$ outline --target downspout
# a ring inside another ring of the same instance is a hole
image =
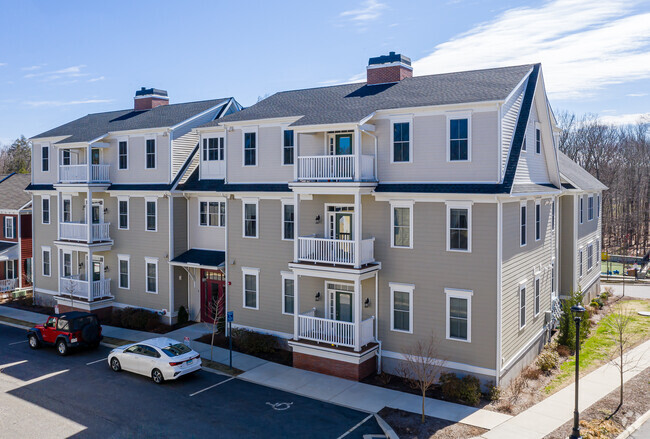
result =
[[[173,259],[173,197],[170,192],[168,195],[168,218],[169,236],[167,266],[168,264],[168,278],[169,284],[168,288],[169,294],[169,321],[171,326],[173,322],[174,302],[174,267],[168,263]]]
[[[19,255],[18,260],[18,277],[19,289],[23,287],[22,283],[23,279],[22,272],[23,274],[22,263],[22,250],[21,227],[21,214],[18,210],[17,219],[17,224],[14,231],[16,234],[17,232],[16,236],[18,244]]]
[[[380,374],[382,373],[382,343],[378,336],[378,311],[379,307],[378,298],[378,272],[376,272],[375,277],[375,338],[378,344],[378,351],[377,358],[378,356],[377,367],[377,373]]]
[[[228,237],[229,205],[229,196],[226,196],[225,199],[225,222],[224,235],[225,233],[224,242],[224,246],[225,258],[224,262],[225,272],[224,292],[225,302],[225,307],[226,313],[228,310],[228,294],[229,290],[228,286],[229,282],[228,271],[229,264],[228,253]],[[230,325],[226,325],[225,331],[229,336],[228,326]]]
[[[502,350],[501,342],[502,320],[502,268],[503,264],[502,257],[502,233],[503,211],[503,204],[499,198],[497,206],[497,265],[498,263],[497,272],[497,331],[496,338],[497,342],[496,357],[495,380],[495,386],[498,386],[500,381],[501,362]]]
[[[183,192],[182,194],[186,201],[186,231],[187,229],[186,246],[187,250],[191,249],[190,244],[191,244],[190,235],[190,198],[187,193]],[[193,277],[190,275],[190,271],[186,268],[188,275],[188,312],[190,319],[192,318],[191,309],[191,298],[192,290],[190,290],[189,280]],[[193,288],[196,288],[196,282],[194,277],[193,282]],[[199,149],[198,153],[201,154],[200,143],[199,141]],[[197,314],[198,317],[200,317],[200,310]],[[200,301],[199,304],[200,307]]]

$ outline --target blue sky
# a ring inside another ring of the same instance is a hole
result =
[[[596,113],[609,122],[631,121],[650,111],[650,2],[633,0],[471,1],[405,1],[389,0],[252,2],[182,1],[113,1],[109,2],[0,0],[0,142],[7,143],[21,134],[31,136],[89,113],[132,107],[133,92],[142,86],[167,89],[172,103],[232,96],[245,106],[255,103],[258,98],[278,91],[327,85],[363,78],[367,59],[392,50],[412,57],[415,75],[536,62],[542,62],[547,88],[554,109]]]

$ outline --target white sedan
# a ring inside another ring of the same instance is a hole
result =
[[[108,357],[108,363],[113,371],[125,370],[151,377],[155,383],[160,384],[165,380],[172,380],[184,375],[197,371],[201,368],[201,359],[199,354],[184,344],[170,338],[159,337],[119,347],[112,350]]]

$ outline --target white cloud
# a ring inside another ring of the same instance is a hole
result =
[[[99,76],[101,77],[92,78],[87,81],[88,82],[95,82],[105,80],[105,77],[103,76]]]
[[[545,3],[540,7],[523,7],[507,10],[491,21],[479,25],[469,31],[436,46],[431,54],[414,62],[414,74],[418,75],[541,62],[548,91],[552,98],[567,99],[588,96],[606,85],[626,82],[650,77],[650,13],[633,13],[636,1],[624,0],[553,0]]]
[[[376,0],[366,0],[359,9],[345,11],[340,13],[340,17],[349,19],[361,23],[367,23],[378,19],[387,7],[386,5]]]
[[[57,107],[88,104],[108,103],[114,101],[111,99],[88,99],[84,100],[60,101],[25,101],[24,104],[33,107]]]
[[[0,67],[5,66],[8,64],[6,63],[0,63]]]
[[[32,65],[34,66],[22,67],[21,70],[26,71],[33,71],[38,70],[42,68],[42,66],[38,65]]]
[[[50,81],[58,79],[67,79],[79,77],[88,76],[88,73],[82,73],[82,69],[86,67],[85,65],[77,65],[57,70],[45,72],[33,73],[26,74],[24,77],[29,79],[32,78],[37,78],[43,82]]]
[[[646,96],[649,94],[647,93],[630,93],[625,96],[632,97],[641,97]]]
[[[646,113],[634,113],[619,115],[602,116],[598,118],[602,123],[616,125],[632,125],[641,122],[650,123],[650,112]]]

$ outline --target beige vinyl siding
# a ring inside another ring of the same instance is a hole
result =
[[[564,195],[559,198],[558,204],[559,208],[558,224],[560,228],[559,233],[559,265],[560,269],[559,274],[559,291],[560,295],[567,295],[573,290],[576,283],[576,274],[574,267],[577,269],[576,256],[577,247],[574,247],[577,238],[575,235],[575,225],[577,221],[575,206],[575,195]]]
[[[503,256],[502,279],[502,334],[501,338],[502,348],[502,367],[539,334],[544,326],[544,312],[550,310],[551,288],[551,262],[554,252],[553,234],[551,230],[551,198],[544,198],[541,202],[541,240],[535,241],[535,200],[527,200],[527,245],[520,247],[520,202],[503,203]],[[526,323],[523,329],[519,329],[519,285],[522,280],[526,280]],[[536,273],[540,275],[540,314],[534,316],[534,284]]]
[[[174,138],[172,142],[172,180],[173,180],[191,153],[198,144],[199,142],[199,134],[190,131],[177,138]]]
[[[143,135],[136,136],[128,136],[128,170],[118,170],[118,141],[125,139],[118,136],[103,141],[110,143],[109,147],[104,149],[102,158],[102,162],[110,165],[110,175],[111,183],[116,184],[120,184],[131,183],[135,184],[156,183],[168,183],[171,181],[170,176],[170,157],[171,159],[169,135],[152,135],[156,140],[156,169],[145,169],[145,139],[151,137]]]
[[[501,133],[502,137],[501,142],[502,142],[501,165],[502,176],[505,171],[512,141],[512,139],[518,118],[525,89],[527,83],[527,79],[514,92],[511,98],[502,106],[502,128]]]
[[[33,265],[34,285],[35,289],[41,289],[58,292],[58,269],[57,247],[53,244],[58,237],[57,225],[58,211],[58,198],[54,195],[50,195],[50,224],[42,224],[42,197],[38,194],[33,194],[33,257],[34,261]],[[48,246],[51,248],[50,262],[50,277],[42,276],[42,246]]]
[[[281,127],[250,126],[257,129],[257,166],[243,166],[243,132],[247,130],[236,129],[227,133],[227,180],[232,183],[246,183],[287,182],[293,180],[293,166],[281,166]]]
[[[592,236],[596,232],[600,232],[601,222],[601,218],[597,214],[597,201],[598,193],[584,193],[577,197],[579,202],[580,197],[582,197],[584,209],[583,218],[583,223],[579,224],[579,215],[578,218],[578,231],[577,235],[579,239]],[[590,222],[588,215],[589,197],[593,196],[593,218]]]
[[[188,230],[189,226],[187,223],[187,209],[188,201],[182,197],[173,197],[173,226],[174,234],[173,232],[174,239],[173,248],[174,252],[173,257],[176,257],[184,252],[188,249]]]
[[[190,248],[208,249],[215,250],[225,250],[225,227],[199,226],[199,197],[191,197],[188,202],[189,216],[189,224],[187,225],[190,241]],[[232,225],[227,217],[226,221],[228,225],[232,227]],[[225,212],[228,217],[228,205]],[[218,202],[218,199],[213,200]],[[225,202],[225,199],[220,200]]]
[[[532,104],[526,131],[526,141],[527,149],[521,153],[515,176],[515,183],[526,183],[530,182],[539,183],[549,183],[550,181],[546,159],[546,155],[544,151],[544,139],[542,134],[542,142],[540,155],[536,153],[536,124],[539,120],[537,113],[536,104],[537,96]]]
[[[32,165],[33,169],[32,176],[32,180],[34,184],[54,184],[57,182],[58,170],[58,156],[57,149],[53,146],[49,144],[49,169],[46,173],[42,171],[42,147],[47,144],[34,143],[32,150]]]

